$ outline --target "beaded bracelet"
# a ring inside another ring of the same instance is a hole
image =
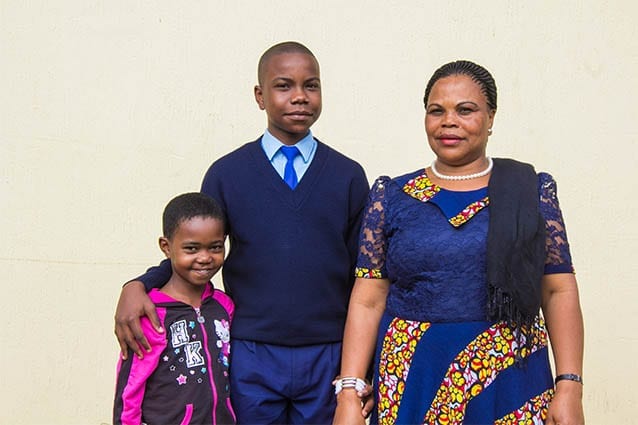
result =
[[[359,378],[353,377],[343,377],[337,379],[334,381],[335,391],[335,395],[340,393],[344,389],[352,388],[359,392],[364,391],[367,385],[365,381]]]
[[[562,374],[555,377],[555,384],[562,380],[567,380],[577,382],[581,384],[582,386],[583,382],[583,381],[581,376],[576,374]]]

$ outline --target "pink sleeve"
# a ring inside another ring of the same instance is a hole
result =
[[[151,347],[151,353],[144,353],[144,357],[140,360],[134,353],[124,362],[120,359],[118,366],[118,379],[117,388],[123,387],[121,394],[121,411],[117,412],[118,417],[114,419],[114,423],[131,424],[140,425],[142,420],[142,413],[141,408],[145,393],[146,386],[146,382],[156,369],[160,359],[160,357],[166,346],[167,342],[165,333],[160,334],[155,331],[150,321],[146,317],[142,317],[140,321],[142,329]],[[158,307],[157,312],[160,319],[160,323],[164,326],[166,310]],[[116,400],[117,407],[119,400]]]
[[[230,297],[225,293],[221,290],[215,289],[213,296],[215,300],[221,304],[225,309],[229,315],[230,322],[232,322],[233,317],[235,308],[234,303]]]

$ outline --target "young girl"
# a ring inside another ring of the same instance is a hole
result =
[[[113,419],[113,424],[235,424],[235,416],[229,400],[229,331],[234,309],[231,299],[211,285],[210,280],[224,262],[225,222],[223,213],[214,200],[200,193],[189,193],[173,198],[166,207],[163,216],[163,235],[159,240],[160,248],[171,261],[172,275],[165,287],[152,290],[149,295],[155,306],[165,333],[157,333],[147,318],[142,319],[144,334],[152,346],[153,350],[142,358],[129,354],[126,360],[119,361]]]

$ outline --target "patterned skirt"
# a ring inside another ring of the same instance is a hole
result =
[[[542,319],[538,319],[530,332],[526,332],[527,338],[532,338],[530,349],[521,348],[520,354],[526,360],[515,363],[515,353],[521,341],[517,341],[510,327],[502,322],[429,323],[400,319],[385,313],[380,324],[374,385],[377,397],[377,409],[370,421],[374,424],[543,424],[546,417],[547,408],[552,398],[554,389],[547,348],[547,333]]]

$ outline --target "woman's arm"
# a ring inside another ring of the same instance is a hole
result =
[[[365,378],[374,353],[379,323],[385,308],[386,299],[389,288],[389,281],[385,279],[375,279],[357,278],[352,291],[344,333],[340,377],[348,377]],[[361,400],[355,390],[349,388],[341,391],[337,396],[337,407],[333,424],[364,424],[367,411],[362,412],[362,405]]]
[[[545,274],[542,283],[542,308],[549,334],[557,376],[564,374],[576,374],[582,376],[584,336],[584,328],[575,276],[571,273]],[[563,425],[578,424],[584,424],[584,416],[582,404],[582,384],[569,380],[562,380],[557,383],[554,398],[549,408],[546,424],[550,425],[559,424]]]

